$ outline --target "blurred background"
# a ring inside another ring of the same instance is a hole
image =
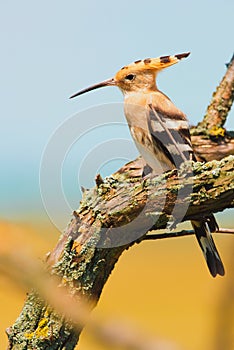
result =
[[[16,251],[22,248],[41,261],[47,251],[53,249],[62,229],[70,218],[70,212],[78,207],[81,197],[80,186],[91,187],[97,171],[106,176],[116,170],[129,159],[133,158],[138,154],[132,143],[123,114],[121,93],[115,88],[100,89],[73,100],[68,99],[71,94],[85,87],[113,76],[121,67],[139,59],[191,51],[189,58],[163,72],[158,78],[158,85],[187,115],[191,124],[196,124],[203,116],[212,94],[225,72],[225,65],[233,55],[233,22],[234,4],[232,0],[216,1],[150,1],[145,2],[120,0],[115,3],[104,1],[47,1],[34,2],[23,0],[19,2],[14,1],[1,3],[0,19],[1,57],[1,114],[2,122],[0,142],[1,150],[0,252]],[[234,349],[234,318],[231,312],[233,269],[233,237],[219,236],[215,237],[227,271],[225,278],[211,279],[194,237],[143,243],[124,253],[106,285],[95,313],[108,317],[123,319],[160,338],[167,339],[189,350]],[[0,307],[1,311],[0,334],[1,348],[6,348],[5,328],[12,324],[22,308],[26,293],[4,276],[0,276]],[[63,137],[56,139],[54,157],[62,150],[62,166],[56,178],[67,204],[65,211],[56,198],[57,189],[54,185],[53,156],[45,161],[49,144],[58,130],[65,125],[76,115],[76,127],[83,132],[71,144],[63,145]],[[84,332],[80,340],[79,349],[99,350],[105,348]],[[216,215],[221,227],[233,227],[233,209]],[[113,153],[101,159],[104,150],[91,154],[98,146],[106,143]],[[234,116],[232,110],[225,128],[234,130]],[[109,140],[117,140],[120,145],[129,142],[129,147],[125,147],[116,153],[115,143]],[[63,217],[60,223],[55,222],[57,217]],[[45,189],[50,198],[43,196]],[[41,167],[44,171],[40,182]],[[97,105],[106,107],[97,110]],[[53,204],[57,209],[54,215]]]

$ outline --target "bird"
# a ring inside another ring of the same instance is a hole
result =
[[[157,74],[164,69],[179,62],[183,59],[189,56],[190,52],[185,53],[149,58],[138,60],[120,69],[113,78],[108,79],[84,89],[70,96],[70,99],[96,89],[107,86],[116,86],[122,91],[124,98],[124,112],[131,134],[140,153],[146,164],[144,168],[143,176],[147,176],[150,172],[158,174],[177,169],[185,162],[191,160],[196,161],[196,157],[193,151],[192,147],[188,120],[185,114],[179,109],[175,105],[168,96],[158,89],[156,82]],[[209,271],[214,278],[217,275],[223,276],[225,272],[223,264],[211,234],[219,229],[219,228],[213,213],[208,214],[191,221],[197,240],[205,258]]]

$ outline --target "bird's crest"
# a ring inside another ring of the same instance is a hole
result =
[[[170,56],[163,56],[156,58],[147,58],[142,60],[138,60],[126,66],[125,66],[118,71],[115,77],[116,80],[120,80],[128,74],[132,73],[133,72],[143,72],[147,70],[151,70],[156,72],[179,62],[180,60],[189,56],[190,52],[179,54],[178,54]]]

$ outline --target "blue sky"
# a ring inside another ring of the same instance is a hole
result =
[[[191,51],[191,56],[179,64],[170,68],[159,76],[158,85],[187,115],[192,125],[200,120],[215,87],[225,72],[225,64],[233,55],[233,24],[234,2],[230,0],[218,1],[201,0],[193,1],[122,1],[114,2],[106,1],[45,1],[35,2],[23,0],[2,3],[0,15],[1,63],[1,113],[2,123],[0,143],[1,147],[1,197],[0,210],[2,219],[22,219],[27,221],[36,214],[46,217],[46,213],[41,200],[39,182],[39,171],[42,154],[51,136],[60,125],[71,116],[93,106],[122,101],[121,93],[115,88],[101,89],[70,101],[69,96],[80,89],[113,76],[118,69],[127,64],[138,59]],[[91,135],[74,149],[71,162],[68,155],[64,172],[64,190],[69,202],[69,194],[74,197],[71,206],[78,207],[79,193],[72,190],[75,181],[69,180],[77,177],[77,169],[80,161],[79,150],[84,149],[91,141],[104,142],[106,136],[104,128],[99,134]],[[107,129],[108,138],[117,137],[129,138],[128,129],[118,127],[115,131]],[[120,163],[114,162],[106,171],[116,169],[125,156],[121,150]],[[234,117],[232,112],[227,125],[228,129],[234,129]],[[120,123],[125,120],[119,109],[120,116],[112,116]],[[94,169],[89,170],[89,179],[95,176]],[[98,113],[94,117],[102,119]],[[82,115],[78,122],[83,123]]]

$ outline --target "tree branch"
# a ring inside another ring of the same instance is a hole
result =
[[[174,238],[187,236],[194,235],[194,231],[192,230],[182,230],[177,232],[159,233],[155,233],[157,234],[151,233],[155,231],[150,231],[150,234],[145,235],[143,239],[144,240],[155,240],[169,238]],[[234,229],[219,228],[219,230],[215,232],[217,233],[226,234],[234,234]]]
[[[202,121],[197,126],[192,128],[191,132],[193,148],[199,161],[209,161],[213,159],[219,160],[228,155],[234,155],[234,132],[227,132],[224,126],[229,110],[230,111],[234,98],[234,54],[231,60],[227,67],[228,68],[221,82],[214,93],[205,115]]]
[[[138,243],[145,239],[148,231],[165,228],[169,222],[194,219],[200,216],[215,212],[234,207],[234,156],[204,164],[198,163],[186,164],[178,171],[173,171],[151,179],[141,179],[142,163],[141,158],[127,164],[117,172],[104,180],[97,176],[95,189],[84,190],[80,208],[74,212],[74,216],[55,248],[47,258],[47,266],[52,275],[58,276],[62,286],[68,287],[73,298],[80,298],[84,296],[91,304],[90,308],[94,307],[110,274],[123,251],[131,246],[134,242]],[[83,325],[76,326],[69,320],[60,315],[42,300],[36,292],[31,292],[28,296],[21,314],[12,327],[7,330],[9,341],[9,350],[25,349],[74,349]],[[221,142],[216,140],[216,154],[209,150],[209,157],[202,138],[198,135],[194,135],[193,139],[198,136],[196,149],[200,159],[215,159],[220,152],[220,159],[225,155],[234,154],[232,140],[227,137]],[[220,102],[227,112],[226,99],[222,93]],[[229,91],[229,84],[221,82],[222,86]],[[234,80],[234,73],[229,66],[228,70],[232,76],[231,80]],[[206,137],[207,146],[211,147],[210,139]],[[224,121],[224,113],[219,118]],[[217,109],[214,103],[212,108]]]
[[[231,59],[227,66],[227,70],[222,80],[214,93],[210,104],[207,109],[206,113],[203,119],[193,131],[193,135],[205,134],[209,136],[217,138],[225,136],[226,131],[223,127],[226,121],[227,116],[231,108],[234,98],[234,54]]]
[[[182,169],[178,178],[175,171],[145,181],[140,178],[123,182],[119,180],[117,175],[108,178],[98,187],[85,191],[80,207],[55,249],[48,258],[47,262],[52,272],[63,280],[63,285],[69,286],[73,297],[83,295],[92,302],[92,308],[96,305],[104,285],[115,264],[123,251],[131,246],[136,238],[138,243],[144,238],[149,229],[163,229],[171,219],[172,211],[176,202],[179,208],[186,204],[190,204],[183,221],[192,219],[207,214],[211,211],[216,212],[228,208],[234,207],[234,157],[230,156],[220,161],[214,161],[205,164],[195,163],[193,167],[194,175],[188,177],[186,168]],[[36,347],[40,343],[40,349],[44,349],[49,345],[53,349],[60,349],[63,343],[63,349],[70,349],[75,346],[80,332],[69,323],[52,311],[48,312],[48,306],[43,303],[37,294],[31,293],[26,301],[23,311],[18,319],[8,332],[10,343],[9,349],[17,349],[12,344],[21,343],[21,349],[27,349],[28,345]],[[130,241],[119,247],[123,235]],[[178,188],[184,192],[183,196],[177,197]],[[132,225],[126,231],[126,225],[131,221]],[[43,320],[43,330],[37,329]],[[166,198],[165,204],[162,208],[162,198]],[[52,324],[53,334],[48,326]],[[190,190],[193,183],[193,194]],[[156,211],[158,213],[156,222],[155,215]]]

